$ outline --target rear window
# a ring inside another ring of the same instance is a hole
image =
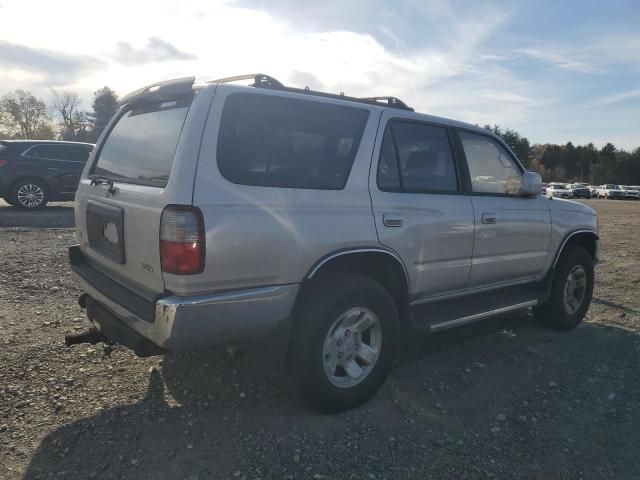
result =
[[[136,107],[125,112],[111,130],[102,146],[92,173],[96,175],[105,176],[117,181],[161,187],[166,187],[173,163],[178,142],[190,103],[190,99],[181,99]]]
[[[232,94],[226,100],[222,116],[217,149],[217,160],[220,171],[227,180],[239,184],[276,187],[338,190],[344,188],[362,137],[369,113],[364,109],[318,102],[254,94]]]

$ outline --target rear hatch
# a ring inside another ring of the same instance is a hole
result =
[[[173,98],[149,99],[124,107],[110,126],[93,155],[80,183],[76,196],[76,224],[80,233],[81,249],[92,265],[103,273],[142,296],[151,300],[165,290],[159,252],[159,233],[162,211],[169,204],[191,204],[193,177],[197,160],[197,152],[189,158],[189,149],[179,148],[181,136],[188,128],[192,98],[190,94]],[[178,164],[188,179],[175,179]]]

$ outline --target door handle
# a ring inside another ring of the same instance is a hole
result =
[[[47,170],[52,171],[59,171],[59,168],[47,167]]]
[[[393,214],[383,214],[383,222],[384,226],[389,227],[402,227],[403,223],[403,220],[401,216]]]
[[[481,217],[482,219],[482,223],[485,224],[496,224],[497,222],[497,215],[494,213],[483,213]]]

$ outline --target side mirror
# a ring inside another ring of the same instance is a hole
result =
[[[536,196],[542,194],[542,179],[540,175],[536,172],[526,171],[522,177],[522,183],[520,193],[523,196]]]

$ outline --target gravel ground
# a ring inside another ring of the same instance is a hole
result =
[[[640,202],[591,201],[600,216],[602,243],[594,301],[585,323],[568,335],[543,329],[527,314],[510,315],[408,343],[383,390],[366,406],[340,415],[324,416],[309,412],[298,401],[286,376],[264,367],[259,355],[249,350],[241,359],[232,359],[224,349],[140,359],[122,348],[107,352],[100,346],[63,347],[63,333],[83,329],[83,315],[75,300],[80,293],[71,280],[65,250],[75,240],[72,229],[55,227],[73,220],[69,204],[60,204],[54,212],[25,213],[0,205],[0,225],[21,225],[0,230],[0,479],[70,478],[139,479],[363,479],[436,478],[459,479],[625,479],[640,478],[640,295]]]

